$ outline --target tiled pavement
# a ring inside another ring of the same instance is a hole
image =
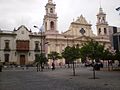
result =
[[[96,74],[97,79],[90,79],[92,76],[92,70],[93,69],[89,68],[80,67],[76,69],[76,76],[72,76],[72,69],[68,69],[66,68],[60,69],[60,68],[53,71],[50,69],[48,69],[42,72],[36,72],[36,69],[34,68],[30,68],[26,70],[27,69],[19,69],[3,70],[3,72],[0,72],[0,90],[120,90],[120,72],[110,71],[111,72],[105,71],[97,71]]]

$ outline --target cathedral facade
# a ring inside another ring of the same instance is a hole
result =
[[[102,8],[99,8],[99,11],[97,15],[97,21],[96,25],[97,31],[97,35],[94,34],[91,27],[92,25],[89,23],[87,21],[82,15],[72,22],[71,23],[67,31],[60,33],[59,32],[57,28],[57,23],[58,19],[57,14],[55,10],[56,9],[56,5],[52,0],[48,0],[48,2],[45,7],[46,12],[44,16],[43,22],[44,28],[45,29],[42,35],[40,34],[42,33],[34,33],[30,30],[29,30],[24,26],[23,25],[18,28],[18,29],[11,32],[5,32],[1,30],[0,33],[0,60],[3,62],[13,62],[17,64],[29,64],[33,62],[34,62],[36,55],[42,52],[46,53],[46,55],[53,51],[60,53],[64,50],[65,47],[79,44],[80,48],[81,47],[83,43],[87,42],[88,40],[92,39],[99,42],[100,44],[104,44],[106,49],[111,47],[111,45],[109,37],[109,26],[106,20],[106,15],[103,11]],[[65,62],[64,58],[63,60],[59,60],[55,63],[57,64],[61,62],[64,64]],[[51,63],[51,60],[49,60],[49,63]],[[44,43],[48,42],[47,43],[47,44]]]
[[[47,51],[46,53],[48,54],[53,51],[55,51],[59,53],[61,53],[64,49],[65,47],[70,46],[77,45],[78,43],[80,47],[83,43],[84,43],[91,39],[92,39],[99,42],[100,43],[105,45],[105,48],[110,48],[111,46],[109,36],[109,28],[108,24],[106,20],[106,15],[103,11],[102,8],[99,8],[99,11],[97,15],[97,21],[96,25],[97,31],[97,35],[93,34],[92,28],[91,27],[92,25],[86,21],[86,19],[82,16],[84,15],[82,15],[75,20],[76,21],[71,22],[71,23],[68,30],[60,34],[57,30],[57,18],[58,18],[56,13],[55,11],[55,7],[56,5],[51,1],[53,0],[48,0],[48,2],[45,7],[46,13],[46,15],[44,17],[44,23],[45,29],[46,41],[48,42]],[[65,63],[65,62],[63,59],[62,62]],[[59,61],[57,62],[61,62],[61,60]]]

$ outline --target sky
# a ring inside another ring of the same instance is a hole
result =
[[[53,1],[56,5],[56,12],[58,16],[58,30],[59,32],[63,32],[69,29],[70,23],[74,20],[72,19],[76,20],[81,14],[85,17],[88,22],[92,24],[92,29],[95,34],[96,32],[96,26],[95,28],[97,18],[96,17],[97,14],[99,10],[100,4],[103,9],[103,10],[107,15],[107,20],[109,25],[112,26],[116,26],[120,27],[120,14],[119,16],[120,11],[116,11],[115,9],[120,6],[120,0],[83,0],[53,0]],[[24,25],[29,29],[30,29],[34,32],[38,32],[39,31],[32,26],[36,25],[39,27],[41,27],[45,13],[45,6],[48,1],[49,0],[0,0],[0,29],[3,30],[8,30],[12,31],[15,27],[17,29],[19,26]]]

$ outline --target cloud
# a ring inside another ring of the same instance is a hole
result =
[[[0,0],[0,28],[5,29],[11,30],[15,27],[19,27],[18,25],[24,24],[25,25],[34,30],[33,27],[33,25],[38,25],[38,26],[42,25],[43,20],[45,13],[45,6],[48,0]],[[93,26],[93,31],[95,32],[96,19],[96,15],[98,12],[100,5],[99,0],[73,0],[53,0],[56,4],[56,11],[58,15],[58,30],[60,31],[64,31],[68,30],[68,28],[70,24],[73,20],[73,18],[75,19],[82,14],[87,20],[89,23],[90,21]],[[107,20],[110,25],[120,25],[120,17],[118,12],[114,9],[119,6],[120,0],[102,0],[102,2],[101,4],[103,8],[104,12],[106,12],[107,16]]]

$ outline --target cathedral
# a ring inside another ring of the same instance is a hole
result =
[[[59,53],[61,53],[64,49],[66,46],[70,46],[79,44],[79,46],[91,39],[92,39],[99,42],[100,44],[104,44],[105,46],[105,48],[111,48],[110,35],[110,31],[108,23],[106,20],[106,15],[102,8],[100,7],[98,12],[96,16],[97,16],[96,29],[97,27],[97,35],[94,34],[92,30],[91,24],[89,23],[88,22],[83,15],[80,16],[70,24],[69,28],[64,32],[60,33],[59,32],[57,28],[58,22],[57,24],[58,19],[56,11],[56,5],[52,0],[48,0],[48,1],[45,7],[46,12],[44,16],[43,22],[44,32],[33,33],[32,31],[27,29],[24,25],[22,25],[17,29],[12,30],[14,31],[10,31],[0,30],[0,58],[1,62],[10,63],[15,63],[21,65],[31,64],[35,59],[37,54],[41,53],[39,52],[44,52],[46,55],[50,53],[51,51],[55,51]],[[65,64],[65,60],[64,59],[56,61],[56,65],[57,64],[61,62],[64,64]],[[53,61],[49,60],[49,64],[51,64],[51,62]]]
[[[57,30],[57,18],[58,18],[56,13],[55,10],[55,6],[56,6],[53,2],[52,0],[48,0],[48,2],[45,7],[46,13],[46,15],[44,17],[44,21],[45,31],[46,41],[48,42],[47,51],[46,53],[48,54],[49,53],[52,51],[57,51],[55,52],[61,53],[64,49],[66,46],[70,46],[79,44],[80,47],[83,43],[84,43],[91,39],[95,39],[93,40],[100,42],[98,43],[104,44],[106,48],[110,48],[111,46],[110,40],[109,37],[109,28],[108,24],[106,20],[106,15],[103,11],[101,7],[100,6],[99,11],[97,15],[97,22],[96,26],[97,30],[97,36],[94,34],[93,33],[91,26],[92,26],[91,24],[87,22],[85,18],[84,18],[82,14],[81,16],[77,18],[78,19],[72,22],[71,23],[68,30],[60,34]],[[64,59],[62,62],[65,63]]]

